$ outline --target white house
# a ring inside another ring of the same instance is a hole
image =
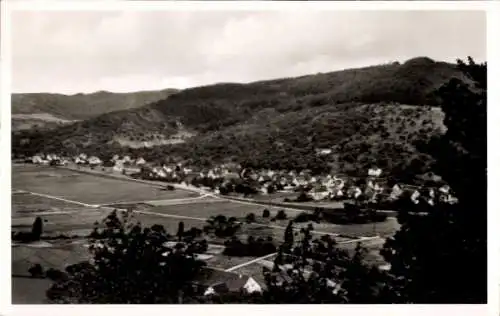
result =
[[[390,194],[390,198],[392,199],[396,199],[400,197],[402,195],[403,191],[399,185],[397,184],[395,184],[392,189],[392,190]]]
[[[35,164],[41,164],[43,160],[39,155],[36,155],[32,157],[32,163]]]
[[[415,190],[411,196],[411,199],[413,203],[418,204],[419,202],[418,198],[419,198],[421,194],[420,193],[418,190]]]
[[[146,161],[141,157],[137,159],[135,164],[139,166],[146,164]]]
[[[101,159],[99,159],[99,158],[95,156],[91,156],[88,161],[89,164],[92,165],[98,165],[102,163]]]
[[[316,149],[316,153],[319,155],[328,155],[332,153],[332,149],[326,148],[318,148],[320,149]]]
[[[377,177],[378,177],[382,174],[382,170],[380,168],[376,167],[372,168],[371,167],[368,171],[368,176]]]
[[[114,166],[113,167],[113,171],[120,172],[122,172],[123,168],[124,167],[122,162],[120,161],[116,161]]]

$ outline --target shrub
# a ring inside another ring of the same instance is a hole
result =
[[[66,273],[62,271],[55,269],[51,268],[47,270],[45,274],[48,279],[55,281],[66,280],[68,277]]]
[[[255,222],[256,218],[255,214],[253,213],[251,213],[247,215],[246,218],[246,222],[249,223]]]
[[[307,202],[312,200],[312,198],[308,196],[305,192],[301,192],[299,196],[297,197],[296,201],[299,202]]]
[[[263,218],[267,218],[270,217],[270,211],[268,209],[264,209],[263,212],[262,216]]]
[[[41,218],[37,216],[32,226],[32,236],[33,240],[40,240],[43,230],[43,222]]]
[[[44,272],[43,267],[39,264],[34,264],[28,271],[31,275],[31,277],[35,278],[39,277],[43,277]]]
[[[170,191],[174,191],[175,189],[175,187],[171,185],[167,185],[166,188],[166,189]]]
[[[225,242],[225,248],[223,254],[230,256],[253,256],[260,257],[277,251],[276,247],[273,242],[272,237],[265,240],[262,238],[255,239],[253,236],[249,236],[246,243],[241,241],[235,237]]]
[[[287,219],[287,215],[284,210],[281,210],[277,213],[276,218],[278,220],[283,220]]]
[[[306,212],[301,212],[294,218],[294,222],[301,223],[311,221],[317,221],[318,219],[318,218],[315,214],[311,214]]]

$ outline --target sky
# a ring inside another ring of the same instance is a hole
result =
[[[486,13],[479,11],[303,11],[134,11],[16,11],[11,14],[12,92],[90,93],[103,90],[117,92],[191,87],[222,82],[246,82],[311,74],[397,61],[403,62],[413,57],[427,56],[435,60],[450,61],[470,56],[480,61],[486,61]]]

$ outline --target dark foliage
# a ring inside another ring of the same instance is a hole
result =
[[[268,167],[274,169],[310,169],[315,173],[327,171],[333,168],[352,174],[364,173],[373,160],[387,173],[402,177],[410,175],[406,170],[410,167],[422,174],[429,169],[429,156],[417,150],[413,142],[426,140],[433,135],[441,134],[439,119],[433,109],[421,105],[435,105],[439,102],[431,92],[454,76],[466,80],[455,65],[437,62],[424,58],[418,58],[402,64],[384,65],[302,77],[245,84],[223,84],[187,89],[164,100],[136,110],[117,112],[45,132],[19,133],[13,136],[13,153],[29,155],[41,151],[60,151],[71,154],[84,151],[110,157],[115,153],[142,156],[149,161],[163,161],[165,156],[175,156],[203,166],[233,158],[249,167]],[[115,139],[144,134],[144,140],[161,136],[166,139],[179,131],[178,121],[186,129],[197,134],[182,144],[139,148],[124,147]],[[334,148],[332,156],[316,156],[315,148]]]
[[[249,213],[245,218],[245,219],[247,223],[251,223],[255,222],[256,218],[256,217],[254,213]]]
[[[39,278],[44,277],[44,271],[43,267],[39,264],[35,264],[27,271],[30,273],[31,277],[35,278]]]
[[[280,210],[280,212],[279,210],[276,216],[275,215],[276,220],[285,220],[287,219],[287,215],[284,210]]]
[[[270,217],[270,211],[268,209],[264,209],[263,212],[262,216],[263,218],[267,218]]]
[[[486,86],[486,64],[476,64],[470,57],[467,62],[459,61],[458,65],[476,84],[466,85],[457,80],[452,80],[437,91],[441,101],[443,110],[446,114],[445,123],[448,131],[442,138],[433,140],[427,149],[436,159],[435,169],[451,187],[458,199],[458,204],[437,203],[427,216],[412,215],[401,210],[398,220],[402,226],[400,231],[392,238],[387,241],[383,254],[391,265],[391,273],[395,278],[391,301],[406,303],[486,303],[487,297],[486,204]]]
[[[41,237],[43,232],[43,222],[41,218],[40,217],[36,217],[34,222],[32,226],[32,230],[31,232],[33,240],[40,240]]]
[[[182,240],[182,238],[184,235],[184,224],[181,220],[178,225],[177,236],[179,240]]]
[[[129,224],[128,215],[121,216],[113,211],[105,220],[105,228],[98,233],[105,238],[91,240],[90,250],[92,257],[91,261],[69,266],[66,270],[69,279],[56,282],[47,292],[47,296],[51,301],[59,303],[139,303],[143,304],[180,303],[184,302],[184,298],[192,297],[196,291],[192,282],[199,273],[204,263],[196,259],[189,244],[179,244],[173,248],[166,247],[168,235],[162,225],[155,225],[150,228],[143,228],[137,224]]]
[[[215,236],[224,238],[225,237],[230,237],[234,236],[237,231],[241,228],[241,224],[233,217],[227,218],[221,214],[216,216],[211,216],[207,221],[207,225],[205,225],[203,229],[205,233],[213,233]]]
[[[232,256],[252,256],[259,257],[276,252],[276,247],[273,242],[272,238],[267,239],[259,238],[255,239],[253,236],[249,236],[246,243],[241,242],[240,240],[235,237],[225,242],[225,248],[223,252],[225,255]]]

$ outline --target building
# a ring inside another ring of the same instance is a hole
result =
[[[380,177],[381,173],[382,175],[382,171],[381,169],[377,167],[373,167],[368,170],[368,176],[375,177]]]
[[[96,166],[101,164],[102,162],[100,158],[99,160],[99,158],[95,156],[91,156],[88,161],[89,165]]]
[[[203,295],[218,295],[228,293],[237,293],[244,292],[249,293],[262,292],[262,287],[256,280],[249,276],[218,270],[205,268],[195,282],[203,293]]]

